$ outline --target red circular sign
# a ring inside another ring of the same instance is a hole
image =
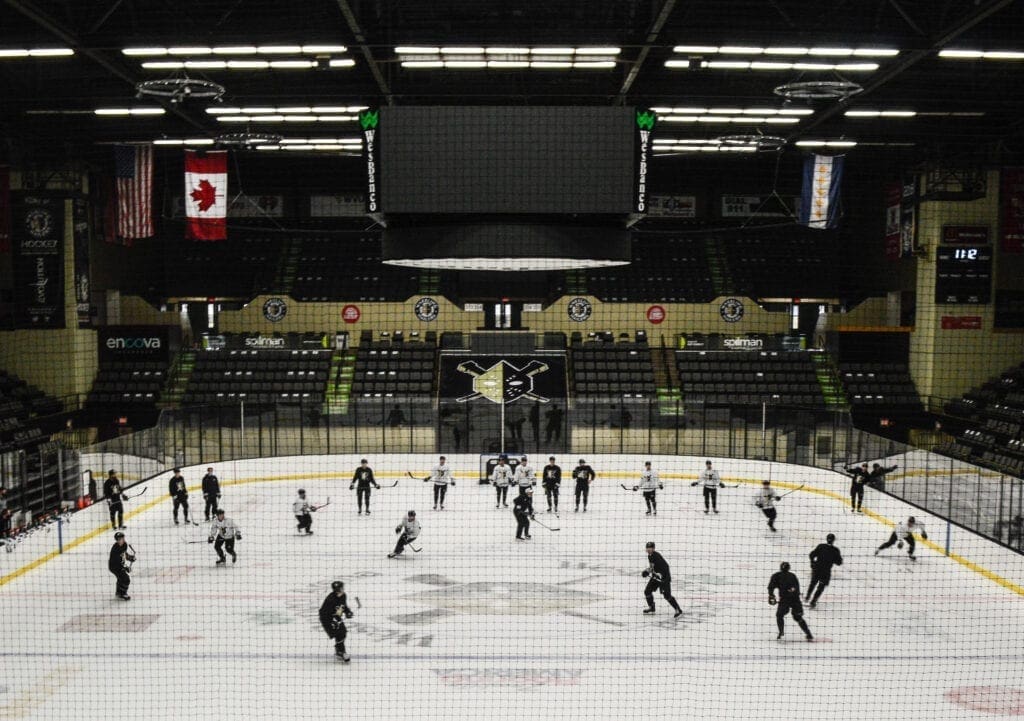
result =
[[[358,322],[361,316],[361,312],[358,306],[354,305],[345,305],[342,310],[342,318],[344,322],[350,324]]]
[[[657,305],[651,305],[646,312],[646,317],[649,322],[653,324],[660,324],[666,319],[666,312],[663,306]]]

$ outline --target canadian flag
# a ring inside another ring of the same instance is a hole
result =
[[[227,184],[227,151],[204,152],[185,151],[185,203],[187,223],[186,237],[193,240],[213,241],[226,239]]]

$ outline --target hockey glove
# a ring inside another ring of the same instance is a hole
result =
[[[637,486],[635,486],[631,489],[635,492],[638,491],[639,487]]]
[[[208,539],[208,543],[212,544],[213,542],[214,544],[214,538],[210,537]]]
[[[659,490],[663,490],[664,489],[664,485],[659,483]]]
[[[456,483],[453,479],[450,483],[453,487],[457,484]]]
[[[351,619],[354,615],[354,614],[351,610],[346,608],[344,612],[344,615],[346,619]]]
[[[235,536],[235,540],[242,540],[242,536],[240,533],[236,533]]]
[[[899,549],[902,549],[904,545],[903,541],[899,541],[897,544],[897,548]]]
[[[354,490],[355,487],[354,484],[351,484],[349,487],[349,491]]]
[[[645,578],[649,577],[650,573],[648,570],[645,570],[641,572],[641,576]]]
[[[130,563],[131,563],[135,562],[136,558],[134,555],[127,554],[126,556],[126,560]]]
[[[698,481],[695,481],[690,484],[692,486],[690,487],[695,487],[698,485]]]
[[[770,606],[773,606],[777,604],[777,600],[774,596],[770,596],[768,602]]]
[[[922,531],[921,537],[926,540],[928,539],[928,537],[927,533],[923,532]]]
[[[720,483],[719,486],[720,488],[724,488],[727,486],[723,483]]]
[[[395,533],[397,534],[401,532],[401,526],[397,527],[396,526]]]

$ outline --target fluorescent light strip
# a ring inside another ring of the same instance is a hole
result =
[[[207,145],[213,145],[215,141],[213,139],[205,138],[183,139],[157,139],[151,142],[154,145],[180,146],[185,145],[196,146]]]
[[[244,61],[238,60],[227,61],[219,60],[207,60],[203,61],[187,60],[185,61],[149,61],[141,63],[142,69],[153,70],[192,69],[215,70],[219,69],[234,70],[287,69],[312,69],[318,67],[318,60],[248,60]],[[330,61],[330,67],[352,67],[356,62],[351,59],[335,59]]]
[[[217,121],[224,123],[237,123],[260,122],[266,123],[287,122],[353,122],[358,119],[358,115],[333,115],[268,113],[266,114],[233,114],[216,116]]]
[[[858,118],[911,118],[917,115],[916,111],[904,110],[873,110],[862,109],[858,110],[849,110],[844,113],[845,117]]]
[[[141,107],[137,108],[100,108],[93,111],[95,115],[100,116],[156,116],[163,115],[167,112],[164,108],[156,107]]]
[[[249,45],[208,47],[204,46],[146,47],[131,47],[122,49],[122,55],[134,57],[156,57],[171,56],[190,57],[216,55],[233,55],[237,56],[252,55],[319,55],[344,53],[348,51],[347,45],[310,44],[306,45],[255,46]]]
[[[857,141],[847,140],[800,140],[795,142],[795,145],[799,147],[821,147],[844,148],[851,148],[857,145]]]
[[[0,59],[16,59],[30,57],[65,57],[75,55],[74,50],[67,48],[35,48],[31,49],[11,48],[6,49],[0,49]]]
[[[1020,51],[989,51],[958,49],[945,49],[938,52],[939,57],[950,59],[975,59],[998,60],[1013,60],[1015,61],[1024,60],[1024,52]]]
[[[737,45],[717,46],[691,45],[680,45],[673,48],[673,52],[682,54],[701,55],[721,54],[726,55],[762,55],[785,56],[800,56],[809,55],[831,57],[892,57],[898,55],[900,50],[891,48],[857,48],[835,47],[764,47]]]
[[[732,116],[704,114],[706,115],[672,115],[659,117],[661,121],[671,123],[709,123],[754,125],[767,123],[776,124],[794,124],[800,122],[800,118],[796,117],[739,115]]]

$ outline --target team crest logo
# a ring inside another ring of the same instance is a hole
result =
[[[584,322],[591,316],[592,310],[592,305],[586,298],[577,297],[570,300],[567,310],[570,320],[577,322]]]
[[[437,319],[440,310],[439,305],[433,298],[425,297],[418,300],[414,307],[415,314],[418,320],[425,322],[431,322]]]
[[[731,323],[736,322],[742,319],[744,314],[744,308],[743,304],[740,300],[733,298],[727,298],[720,306],[720,315],[725,322]]]
[[[287,304],[283,299],[275,297],[267,300],[263,306],[263,314],[267,321],[275,323],[283,319],[287,313]]]
[[[26,213],[25,222],[26,229],[31,236],[38,239],[47,237],[51,233],[53,222],[53,217],[51,211],[40,209],[36,209]]]
[[[461,362],[456,369],[473,377],[472,386],[474,392],[458,398],[456,402],[466,402],[482,397],[496,404],[507,404],[523,398],[547,403],[549,399],[534,393],[534,376],[549,370],[549,365],[534,359],[523,368],[517,368],[506,361],[502,360],[485,369],[474,361]]]

